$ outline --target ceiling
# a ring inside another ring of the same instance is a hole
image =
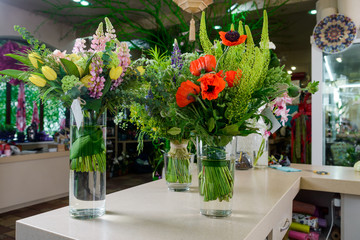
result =
[[[275,43],[276,47],[275,51],[283,64],[286,64],[288,70],[292,66],[297,66],[296,72],[306,72],[310,75],[311,57],[310,37],[313,29],[316,23],[316,16],[308,14],[308,10],[315,9],[316,0],[290,0],[287,4],[279,9],[275,17],[269,19],[271,24],[276,24],[281,25],[281,28],[270,33],[270,40]],[[71,25],[83,21],[81,15],[91,15],[98,16],[102,14],[107,14],[109,10],[105,8],[103,9],[87,7],[81,7],[70,0],[0,0],[4,3],[28,10],[39,14],[46,15],[46,11],[57,8],[61,5],[74,5],[79,7],[68,9],[57,9],[60,13],[64,12],[73,14],[72,16],[64,18],[53,16],[55,20]],[[144,8],[140,0],[134,0],[120,1],[116,3],[116,1],[88,0],[99,4],[112,2],[112,4],[120,4],[127,3],[131,7],[135,9]],[[134,21],[144,21],[144,19],[140,19],[135,14],[129,17]],[[234,2],[244,3],[250,0],[239,0]],[[186,18],[190,18],[190,14],[185,14]],[[215,4],[219,4],[220,1],[215,0]],[[254,17],[250,13],[249,18]],[[263,1],[257,0],[258,4]],[[275,2],[280,0],[270,0]]]

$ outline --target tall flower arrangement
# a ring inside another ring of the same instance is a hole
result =
[[[114,110],[127,84],[123,82],[126,71],[130,63],[130,56],[127,44],[116,39],[115,30],[107,17],[105,20],[106,30],[101,22],[91,40],[91,47],[86,49],[85,39],[77,39],[71,54],[57,50],[52,52],[31,35],[25,28],[15,26],[15,30],[19,32],[28,42],[32,48],[25,54],[7,54],[28,67],[26,71],[9,69],[1,71],[0,74],[7,75],[38,87],[41,99],[53,98],[57,99],[66,107],[71,108],[74,115],[78,116],[74,130],[78,137],[73,141],[70,156],[72,170],[85,172],[92,171],[105,171],[105,145],[102,139],[103,134],[101,129],[79,129],[86,117],[91,117],[94,124],[107,109]]]
[[[262,133],[264,137],[268,137],[268,131],[272,125],[270,119],[262,110],[269,106],[275,114],[281,116],[281,121],[286,123],[287,117],[286,103],[291,102],[289,97],[296,97],[301,90],[292,85],[290,76],[285,73],[281,67],[269,68],[270,57],[267,14],[264,10],[262,34],[259,46],[254,43],[251,32],[248,26],[244,27],[240,21],[237,32],[233,25],[228,32],[219,32],[219,40],[213,44],[209,41],[206,30],[205,16],[203,12],[200,27],[200,41],[205,54],[190,63],[190,75],[185,76],[187,80],[177,89],[176,98],[178,107],[181,108],[194,133],[201,138],[208,147],[206,151],[207,159],[216,161],[224,156],[224,148],[231,140],[233,136],[245,136],[252,133]],[[226,166],[219,164],[219,168],[214,168],[212,163],[203,166],[200,176],[200,191],[205,201],[216,200],[230,200],[232,193],[233,179]],[[259,119],[263,119],[265,128],[261,129],[258,125],[254,125]],[[309,85],[305,90],[316,91],[317,83]],[[213,187],[211,191],[205,190],[209,184],[214,184],[219,187]]]
[[[166,180],[169,182],[187,183],[191,182],[190,172],[188,171],[190,164],[190,159],[187,147],[192,130],[186,116],[183,115],[182,110],[177,105],[177,98],[188,98],[184,95],[177,95],[177,89],[181,86],[196,94],[201,90],[198,86],[188,85],[185,76],[190,74],[190,62],[196,59],[199,55],[190,53],[181,54],[177,41],[175,39],[173,50],[170,57],[160,53],[156,47],[148,52],[150,58],[143,57],[137,60],[132,64],[131,68],[136,69],[141,68],[145,70],[139,79],[140,89],[128,98],[133,100],[130,105],[131,121],[135,122],[139,128],[139,132],[140,141],[145,133],[153,139],[161,138],[170,140],[170,149],[168,153],[169,158],[168,167],[166,173]],[[192,101],[191,97],[183,101]]]

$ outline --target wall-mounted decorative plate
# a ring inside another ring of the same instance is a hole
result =
[[[329,16],[328,16],[321,20],[315,27],[313,32],[313,36],[316,44],[323,52],[333,54],[331,53],[336,53],[341,52],[347,49],[351,45],[354,40],[356,36],[356,27],[354,23],[350,18],[345,16],[341,14],[334,14]]]

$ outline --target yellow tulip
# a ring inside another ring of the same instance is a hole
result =
[[[79,66],[75,64],[77,67],[78,71],[80,75],[80,77],[82,77],[84,73],[84,70]]]
[[[123,68],[120,66],[116,67],[112,67],[109,74],[110,75],[110,79],[115,80],[119,78],[123,71]]]
[[[145,68],[144,70],[143,66],[139,66],[136,68],[139,72],[141,76],[142,75],[145,73]]]
[[[51,68],[47,66],[43,66],[41,70],[42,70],[42,72],[46,78],[47,79],[52,81],[56,79],[57,77],[57,75],[55,71]]]
[[[68,55],[68,56],[72,62],[75,62],[81,59],[81,56],[78,55],[73,53],[73,54]]]
[[[29,54],[28,57],[33,66],[37,69],[38,67],[38,62],[43,63],[43,61],[39,60],[42,58],[35,52],[33,52]]]
[[[82,77],[80,81],[83,83],[86,88],[89,88],[89,83],[92,77],[91,75],[87,75],[83,77],[83,79]]]
[[[31,76],[29,78],[30,81],[34,84],[39,87],[44,87],[46,84],[46,80],[43,78],[37,75],[31,74]]]

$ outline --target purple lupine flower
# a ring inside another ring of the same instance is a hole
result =
[[[177,40],[175,38],[173,50],[171,57],[171,63],[174,68],[179,68],[177,69],[181,70],[183,66],[183,62],[181,56],[181,52],[179,48]]]
[[[177,41],[175,38],[173,50],[171,57],[171,63],[173,67],[174,68],[178,68],[178,70],[181,70],[183,66],[183,62],[181,56],[181,52],[178,45]],[[173,82],[176,83],[176,76],[173,76]]]

